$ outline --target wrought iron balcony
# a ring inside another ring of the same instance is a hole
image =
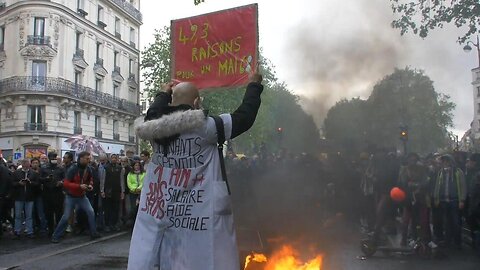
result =
[[[135,141],[135,137],[133,136],[129,136],[129,142],[134,143]]]
[[[74,57],[79,58],[85,59],[84,58],[84,50],[79,48],[76,48],[76,50],[74,56]]]
[[[73,134],[77,134],[81,135],[82,133],[82,128],[78,127],[74,127],[73,132]]]
[[[120,139],[120,134],[118,133],[113,133],[113,139],[119,141]]]
[[[28,35],[27,38],[27,45],[50,45],[50,36],[31,35]]]
[[[98,20],[97,25],[103,29],[107,26],[107,24],[101,20]]]
[[[130,81],[136,82],[136,77],[134,73],[130,73],[128,79]]]
[[[104,60],[102,58],[98,58],[97,57],[96,62],[95,64],[99,66],[102,66],[103,68],[103,64]]]
[[[134,48],[136,48],[136,43],[134,41],[130,41],[130,46]]]
[[[98,130],[96,131],[95,132],[95,137],[100,138],[102,138],[102,131]]]
[[[115,31],[115,37],[119,38],[120,40],[121,38],[121,34],[119,32]]]
[[[137,104],[102,92],[96,91],[91,88],[76,84],[70,81],[60,78],[41,77],[21,76],[15,76],[0,80],[0,95],[10,93],[19,94],[23,94],[26,92],[38,92],[62,95],[79,100],[80,101],[88,102],[113,109],[120,110],[135,115],[140,115],[140,106]]]
[[[84,9],[81,8],[78,8],[77,11],[80,16],[85,17],[88,15],[88,11],[87,13]]]
[[[130,3],[125,0],[111,0],[126,12],[126,13],[135,18],[139,21],[142,22],[142,16],[141,12],[137,9]]]
[[[113,74],[114,73],[121,74],[121,71],[120,66],[114,66]]]
[[[48,124],[46,123],[33,123],[25,122],[24,125],[24,130],[27,131],[40,131],[44,132],[47,131],[48,127]]]

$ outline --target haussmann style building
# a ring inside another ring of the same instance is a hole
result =
[[[139,96],[139,30],[142,23],[140,0],[0,0],[0,149],[4,157],[17,159],[36,156],[54,149],[61,154],[76,148],[65,141],[73,136],[84,135],[92,137],[99,141],[107,153],[122,153],[129,149],[136,149],[137,143],[133,127],[134,119],[140,115]]]

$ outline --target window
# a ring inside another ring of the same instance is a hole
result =
[[[119,54],[116,50],[114,53],[114,67],[117,67],[118,65],[118,54]]]
[[[81,86],[81,76],[82,76],[81,72],[77,71],[76,70],[74,77],[75,86],[77,89],[80,84]]]
[[[97,78],[95,81],[95,91],[97,92],[101,92],[102,90],[102,80]]]
[[[120,25],[121,23],[119,18],[117,17],[115,17],[115,35],[118,37],[120,34],[120,29],[121,31],[120,26],[122,25]]]
[[[134,137],[134,125],[131,123],[130,123],[128,128],[128,132],[129,140],[130,142],[134,142],[135,138]]]
[[[119,124],[117,120],[113,120],[113,139],[118,140],[119,140]]]
[[[114,85],[113,88],[113,96],[115,97],[119,97],[119,87],[116,85]]]
[[[74,128],[77,129],[81,127],[81,112],[77,111],[75,111],[74,114]]]
[[[43,85],[45,84],[46,70],[46,62],[44,61],[33,61],[32,64],[32,83],[36,85]]]
[[[1,26],[0,29],[0,50],[4,51],[2,50],[4,50],[4,46],[5,30],[5,26]]]
[[[95,116],[95,131],[100,131],[101,129],[101,117],[99,116]]]
[[[39,106],[29,105],[27,109],[27,118],[29,121],[29,123],[37,124],[41,124],[45,121],[44,120],[43,116],[44,106]]]
[[[133,46],[135,43],[135,29],[131,27],[130,30],[130,42]]]
[[[97,42],[96,47],[96,58],[97,60],[102,58],[102,44],[101,42]]]
[[[102,137],[101,124],[101,117],[99,116],[95,116],[95,136],[100,138]]]
[[[142,103],[142,111],[146,111],[146,101],[142,101],[141,105]]]
[[[82,9],[83,11],[84,7],[84,0],[77,0],[77,10]]]
[[[75,46],[77,47],[75,47],[77,51],[82,48],[81,43],[82,33],[80,32],[76,32],[76,44]]]
[[[134,63],[133,59],[129,59],[129,74],[132,74],[133,72],[133,67]]]
[[[34,36],[44,37],[45,18],[39,17],[35,17],[34,20]]]
[[[104,22],[104,11],[103,7],[99,5],[98,8],[97,13],[98,21],[100,22]]]

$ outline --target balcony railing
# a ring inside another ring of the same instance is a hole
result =
[[[129,136],[129,142],[134,143],[135,141],[135,137],[133,136]]]
[[[134,48],[136,48],[136,43],[134,41],[130,41],[130,46]]]
[[[43,131],[43,132],[47,131],[48,127],[48,124],[46,123],[31,123],[27,122],[25,123],[24,124],[24,130],[27,131]]]
[[[81,8],[78,8],[77,11],[80,16],[85,17],[88,15],[88,11],[87,13],[84,9]]]
[[[76,50],[74,56],[75,57],[84,59],[84,50],[79,48],[76,48]]]
[[[118,133],[113,133],[113,139],[119,141],[120,139],[120,134]]]
[[[0,46],[0,51],[4,51],[4,43],[1,43]]]
[[[19,94],[24,94],[21,92],[41,92],[65,95],[69,97],[114,109],[124,111],[134,115],[140,115],[140,107],[138,104],[104,93],[95,90],[91,88],[79,85],[67,80],[60,78],[21,76],[15,76],[0,80],[0,94],[12,93]]]
[[[143,18],[141,12],[137,9],[131,4],[125,0],[111,0],[120,7],[127,13],[141,22]]]
[[[77,134],[81,135],[82,133],[82,128],[78,127],[74,127],[73,134]]]
[[[121,34],[119,32],[115,31],[115,37],[119,38],[120,40],[121,38]]]
[[[28,35],[27,38],[27,45],[50,45],[50,36],[31,35]]]
[[[104,60],[102,58],[98,58],[97,57],[96,62],[95,64],[99,66],[102,66],[103,68],[103,64]]]
[[[95,131],[95,137],[100,138],[102,138],[102,131]]]
[[[98,20],[97,25],[103,29],[107,26],[107,24],[101,20]]]
[[[121,71],[120,66],[114,66],[113,74],[114,73],[122,74],[121,73]]]
[[[136,77],[134,73],[130,73],[128,79],[130,81],[135,82],[136,81]]]

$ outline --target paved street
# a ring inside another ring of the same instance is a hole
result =
[[[0,269],[104,269],[126,269],[130,237],[130,233],[126,232],[122,232],[116,234],[108,235],[99,240],[91,241],[88,236],[74,237],[65,239],[59,244],[52,244],[46,239],[24,240],[8,240],[0,242]]]
[[[69,237],[59,244],[52,244],[46,239],[24,240],[18,241],[2,239],[0,243],[0,269],[85,269],[126,269],[130,237],[130,232],[122,232],[109,235],[98,241],[90,241],[89,236]],[[348,230],[343,226],[334,226],[336,227],[324,233],[323,239],[317,238],[313,239],[319,247],[325,250],[323,270],[402,270],[406,269],[411,270],[424,269],[447,270],[451,269],[472,270],[480,269],[480,259],[473,254],[471,250],[466,246],[463,251],[452,251],[447,259],[435,260],[429,260],[416,258],[412,256],[394,255],[388,257],[379,252],[372,258],[361,260],[361,253],[359,247],[360,235]]]

